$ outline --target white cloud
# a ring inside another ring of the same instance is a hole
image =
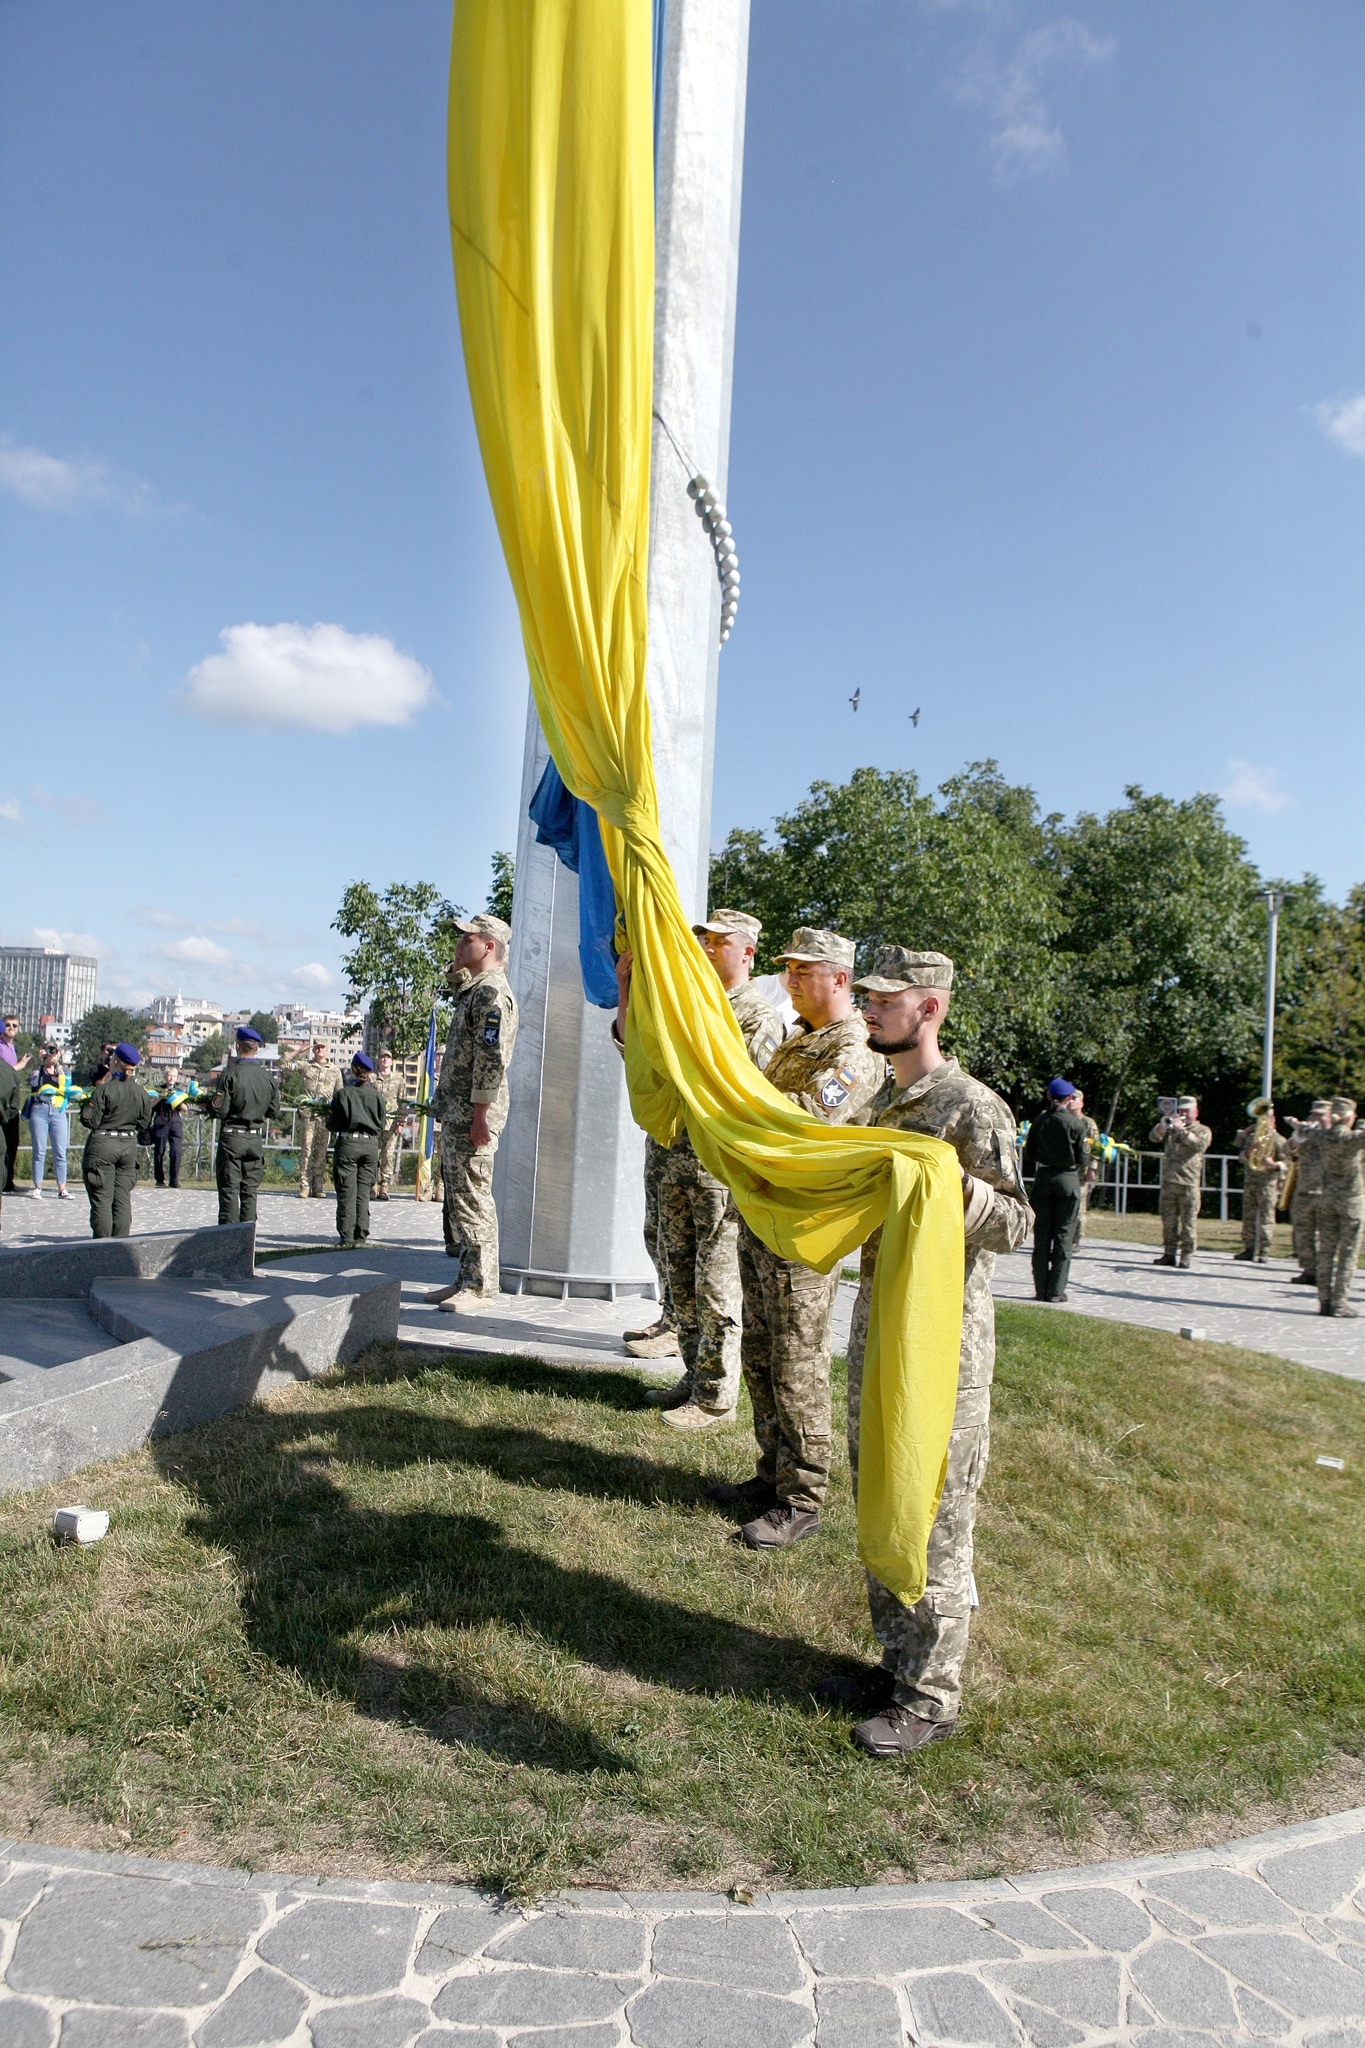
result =
[[[1231,760],[1228,765],[1229,780],[1219,793],[1223,801],[1233,807],[1258,809],[1268,813],[1276,813],[1287,808],[1292,800],[1288,794],[1276,787],[1274,771],[1263,769],[1246,760]]]
[[[978,107],[986,114],[997,179],[1009,183],[1023,176],[1058,172],[1066,168],[1068,157],[1065,139],[1048,102],[1046,88],[1060,74],[1091,68],[1108,60],[1115,48],[1113,40],[1097,37],[1079,21],[1065,16],[1027,32],[1010,53],[1002,53],[992,37],[984,41],[957,87],[955,96],[961,104]]]
[[[1313,409],[1316,420],[1323,433],[1347,453],[1365,458],[1365,395],[1321,402]]]
[[[154,956],[189,965],[223,969],[234,965],[234,957],[230,950],[203,936],[189,935],[152,949]]]
[[[57,457],[40,448],[14,443],[7,437],[0,439],[0,487],[34,508],[74,515],[98,507],[108,507],[133,516],[145,516],[160,511],[153,485],[135,476],[114,472],[98,458],[87,456],[72,458]]]
[[[337,624],[318,623],[308,629],[295,622],[268,626],[246,623],[222,631],[223,653],[208,657],[190,670],[183,708],[210,723],[298,729],[341,734],[363,725],[392,726],[407,724],[434,694],[430,673],[383,636],[352,633]]]
[[[334,987],[336,978],[323,963],[313,962],[296,968],[293,972],[293,978],[296,983],[311,991],[319,991]]]
[[[28,943],[80,956],[100,958],[109,950],[105,943],[89,933],[33,926]]]
[[[0,821],[12,825],[18,825],[23,822],[24,814],[21,806],[15,799],[0,800]]]

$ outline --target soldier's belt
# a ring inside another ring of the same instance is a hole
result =
[[[265,1126],[246,1125],[238,1123],[225,1121],[223,1125],[223,1131],[232,1131],[238,1134],[254,1136],[265,1136]]]

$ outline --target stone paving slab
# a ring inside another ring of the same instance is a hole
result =
[[[568,1893],[532,1909],[507,1906],[464,1887],[298,1879],[0,1842],[0,2048],[414,2048],[805,2048],[1127,2048],[1209,2048],[1254,2041],[1291,2048],[1365,2048],[1365,1809],[1209,1850],[986,1882],[759,1895],[751,1908],[711,1894]]]

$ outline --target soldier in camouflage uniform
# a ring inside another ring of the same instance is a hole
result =
[[[1018,1163],[1014,1118],[1003,1100],[939,1051],[938,1033],[948,1006],[954,964],[943,955],[887,946],[877,953],[876,971],[857,985],[866,992],[870,1048],[891,1059],[892,1071],[861,1122],[919,1132],[952,1144],[962,1169],[966,1255],[959,1379],[944,1488],[929,1541],[926,1592],[909,1608],[868,1574],[872,1627],[883,1649],[881,1665],[856,1677],[831,1677],[817,1689],[827,1704],[878,1710],[853,1730],[853,1741],[873,1755],[901,1755],[952,1734],[958,1717],[973,1591],[973,1538],[977,1493],[987,1465],[995,1337],[991,1285],[996,1253],[1017,1248],[1027,1233],[1029,1210]],[[865,1244],[849,1342],[849,1449],[856,1490],[862,1371],[880,1231]]]
[[[1365,1221],[1365,1185],[1361,1174],[1365,1166],[1365,1127],[1356,1123],[1356,1102],[1341,1096],[1330,1101],[1330,1128],[1325,1132],[1322,1150],[1322,1192],[1320,1197],[1317,1281],[1321,1315],[1355,1319],[1359,1312],[1349,1302],[1349,1291],[1355,1275]]]
[[[1163,1252],[1153,1262],[1159,1266],[1188,1268],[1197,1245],[1197,1228],[1202,1178],[1202,1160],[1212,1141],[1212,1130],[1198,1121],[1198,1103],[1193,1097],[1178,1097],[1174,1114],[1162,1118],[1150,1133],[1150,1143],[1163,1145],[1159,1207],[1163,1232]]]
[[[396,1072],[392,1052],[383,1049],[379,1054],[372,1084],[377,1090],[385,1109],[384,1125],[379,1140],[379,1150],[372,1199],[379,1201],[389,1200],[389,1187],[397,1182],[401,1142],[400,1133],[405,1112],[399,1108],[402,1091],[401,1076]]]
[[[743,1299],[741,1363],[752,1404],[759,1457],[753,1479],[708,1490],[717,1503],[755,1510],[741,1533],[749,1548],[780,1548],[815,1533],[831,1470],[830,1327],[841,1267],[824,1274],[773,1253],[742,1220],[739,1227],[739,1262]],[[799,927],[785,955],[788,988],[799,1022],[770,1058],[764,1074],[778,1090],[827,1123],[856,1122],[885,1077],[885,1060],[868,1048],[866,1024],[852,997],[855,942],[829,931]]]
[[[1085,1127],[1088,1157],[1087,1167],[1081,1182],[1081,1202],[1074,1242],[1078,1244],[1083,1240],[1090,1196],[1098,1177],[1100,1157],[1100,1132],[1097,1122],[1084,1111],[1084,1092],[1077,1088],[1072,1106]]]
[[[677,1357],[681,1355],[672,1301],[669,1291],[666,1259],[660,1237],[660,1186],[668,1150],[647,1134],[645,1138],[643,1235],[650,1261],[654,1268],[660,1314],[651,1325],[623,1332],[624,1348],[629,1355],[644,1359]],[[614,1029],[612,1038],[623,1053],[623,1043]]]
[[[297,1139],[299,1150],[300,1198],[319,1198],[324,1194],[328,1141],[327,1110],[297,1110]],[[339,1067],[329,1061],[325,1041],[313,1041],[310,1060],[295,1068],[308,1095],[315,1102],[329,1103],[336,1090],[343,1085]]]
[[[507,1073],[517,1036],[518,1010],[505,970],[511,928],[489,912],[458,924],[462,937],[448,975],[453,1011],[433,1108],[440,1121],[444,1187],[443,1214],[447,1253],[461,1262],[458,1282],[427,1297],[449,1313],[476,1309],[481,1300],[496,1297],[500,1289],[497,1216],[492,1196],[493,1159],[509,1107]]]
[[[1326,1132],[1331,1126],[1331,1100],[1319,1098],[1312,1103],[1310,1118],[1302,1122],[1291,1118],[1291,1146],[1294,1156],[1294,1179],[1291,1210],[1293,1252],[1301,1268],[1291,1284],[1316,1285],[1319,1218],[1323,1172],[1322,1155]]]
[[[1247,1114],[1254,1120],[1236,1134],[1235,1148],[1243,1164],[1242,1249],[1235,1257],[1240,1261],[1266,1262],[1273,1243],[1274,1222],[1284,1176],[1290,1156],[1289,1146],[1276,1130],[1273,1102],[1261,1096],[1247,1105]]]
[[[659,1241],[667,1277],[667,1287],[685,1370],[675,1386],[656,1395],[664,1423],[675,1429],[696,1429],[733,1421],[739,1385],[742,1301],[738,1255],[739,1215],[727,1187],[703,1168],[685,1131],[663,1154],[659,1186]],[[750,984],[760,921],[742,912],[719,908],[708,921],[693,928],[725,988],[753,1061],[765,1068],[783,1033],[775,1011]]]

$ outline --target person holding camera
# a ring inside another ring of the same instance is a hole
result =
[[[1202,1161],[1212,1142],[1212,1130],[1198,1121],[1198,1101],[1190,1096],[1181,1096],[1161,1106],[1163,1113],[1151,1132],[1149,1142],[1163,1147],[1159,1206],[1163,1235],[1163,1251],[1153,1263],[1167,1267],[1189,1268],[1197,1245],[1197,1224],[1202,1182]]]

